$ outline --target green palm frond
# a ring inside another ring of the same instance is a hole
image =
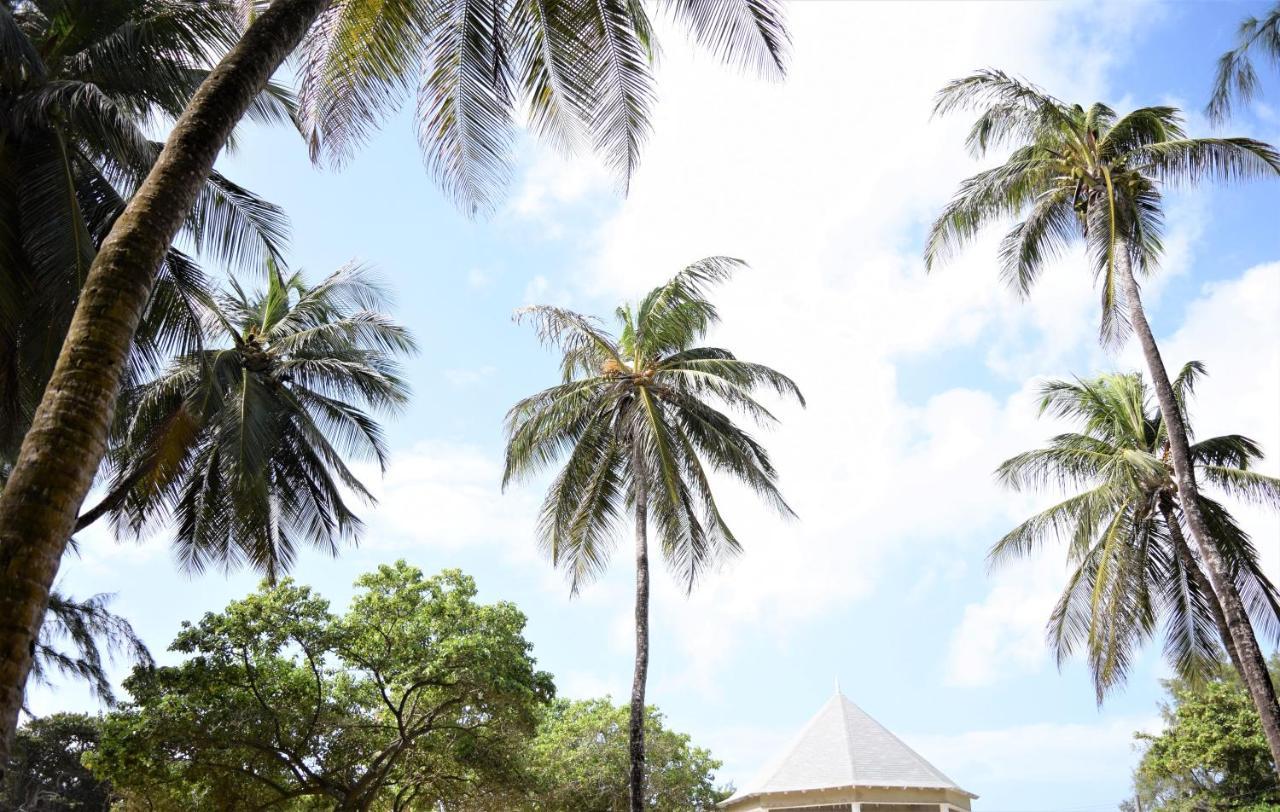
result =
[[[653,66],[660,48],[649,5],[691,33],[693,40],[722,60],[773,78],[784,73],[789,39],[778,0],[575,0],[336,0],[322,14],[301,50],[298,118],[315,160],[341,164],[416,90],[418,138],[430,171],[449,195],[468,212],[492,212],[509,182],[516,112],[528,109],[530,129],[564,151],[588,145],[615,173],[622,188],[628,187],[648,135],[655,97]]]
[[[1195,185],[1208,179],[1224,183],[1280,176],[1280,153],[1268,144],[1249,138],[1198,138],[1169,140],[1144,145],[1131,151],[1129,157],[1142,173],[1168,185]]]
[[[569,382],[581,375],[598,375],[608,362],[616,364],[619,372],[629,369],[621,356],[616,341],[605,333],[602,325],[597,319],[552,306],[539,305],[522,308],[515,312],[514,319],[518,324],[531,320],[541,343],[559,350],[562,356],[563,381]]]
[[[936,95],[933,115],[939,116],[962,110],[981,110],[981,114],[970,133],[966,143],[974,157],[980,157],[990,150],[1014,140],[1037,140],[1046,129],[1071,126],[1072,118],[1065,104],[1034,85],[1009,75],[1003,71],[987,68],[949,83]]]
[[[474,210],[493,211],[496,191],[507,188],[510,175],[510,156],[514,141],[514,91],[508,47],[500,29],[504,22],[496,4],[481,2],[454,2],[444,18],[436,23],[427,47],[426,62],[418,88],[417,111],[420,143],[430,172],[449,196]]]
[[[669,11],[677,20],[684,23],[698,42],[711,50],[713,54],[727,62],[737,64],[768,78],[780,79],[785,74],[791,38],[785,26],[782,4],[773,0],[725,0],[721,2],[703,2],[699,0],[664,0],[658,8]]]
[[[1251,58],[1251,51],[1259,49],[1273,62],[1280,61],[1280,3],[1276,3],[1262,18],[1251,16],[1242,21],[1237,34],[1237,47],[1222,55],[1219,61],[1212,94],[1206,109],[1206,115],[1213,121],[1220,123],[1226,120],[1231,114],[1234,101],[1248,103],[1257,95],[1259,80]]]
[[[119,654],[136,665],[147,669],[154,663],[146,646],[128,621],[107,609],[113,595],[100,594],[81,600],[66,595],[55,588],[50,596],[45,617],[37,640],[29,680],[36,685],[50,685],[55,675],[87,683],[94,696],[110,707],[116,703],[111,679],[106,670],[106,665]]]

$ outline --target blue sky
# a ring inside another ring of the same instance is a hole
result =
[[[712,341],[793,374],[811,401],[808,410],[783,408],[784,425],[767,436],[800,521],[781,523],[728,486],[725,502],[747,552],[686,597],[664,574],[656,590],[651,699],[681,728],[726,761],[721,778],[742,783],[826,700],[837,677],[847,695],[980,798],[975,808],[990,810],[1111,810],[1128,790],[1133,730],[1155,728],[1162,666],[1156,644],[1138,663],[1127,688],[1097,708],[1086,671],[1076,662],[1057,669],[1041,643],[1043,622],[1063,575],[1059,554],[988,574],[984,550],[1013,523],[1053,497],[1002,494],[989,478],[997,462],[1054,434],[1054,425],[1036,419],[1031,399],[1039,378],[1137,366],[1133,347],[1108,356],[1096,346],[1096,300],[1079,254],[1061,258],[1026,304],[998,287],[992,234],[928,278],[918,257],[927,223],[974,164],[960,148],[964,119],[929,121],[929,97],[943,82],[988,64],[1023,74],[1063,98],[1128,107],[1169,102],[1188,109],[1192,132],[1208,132],[1200,116],[1214,64],[1241,17],[1264,4],[812,4],[794,5],[795,59],[790,81],[776,86],[734,75],[667,37],[654,137],[626,200],[591,160],[566,160],[523,143],[509,200],[489,221],[469,221],[439,194],[422,167],[408,112],[398,117],[341,173],[313,169],[296,134],[250,130],[220,168],[289,211],[294,225],[290,263],[318,277],[354,257],[374,265],[396,294],[396,315],[414,330],[423,351],[407,365],[413,405],[386,425],[396,453],[360,546],[335,559],[304,555],[295,575],[341,603],[357,573],[400,556],[429,571],[458,566],[475,576],[485,598],[515,600],[527,614],[536,655],[566,695],[626,697],[630,671],[630,570],[623,544],[610,576],[574,600],[533,547],[537,486],[499,493],[502,415],[514,400],[555,381],[554,359],[509,315],[531,301],[561,304],[604,315],[700,256],[729,253],[753,264],[722,291],[724,322]],[[1280,184],[1170,194],[1167,267],[1147,288],[1152,319],[1172,364],[1199,357],[1212,372],[1195,409],[1202,432],[1243,431],[1280,455]],[[246,573],[178,575],[161,532],[142,544],[115,544],[102,530],[85,534],[82,557],[64,564],[63,587],[74,595],[107,591],[159,654],[180,623],[250,590],[257,580]],[[1271,80],[1268,96],[1229,128],[1280,143],[1280,83]],[[1244,512],[1273,574],[1280,572],[1280,533],[1274,517]],[[61,685],[32,697],[39,711],[90,704],[79,688]]]

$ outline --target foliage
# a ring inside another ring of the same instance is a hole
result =
[[[111,596],[102,593],[79,601],[54,590],[51,594],[44,622],[37,640],[28,684],[50,684],[54,674],[84,681],[98,698],[110,705],[116,702],[111,680],[104,670],[104,647],[108,658],[119,651],[145,669],[153,665],[149,651],[127,620],[107,610]]]
[[[513,792],[466,807],[473,812],[488,810],[507,812],[621,812],[628,808],[629,707],[613,705],[607,698],[582,701],[558,700],[545,712],[527,752],[528,776],[526,785]],[[660,812],[710,811],[728,794],[715,786],[715,772],[721,765],[706,749],[694,746],[687,735],[664,728],[662,715],[653,707],[646,708],[646,761],[647,771],[645,808]]]
[[[1216,597],[1195,572],[1201,565],[1184,540],[1165,427],[1140,374],[1107,374],[1091,380],[1047,381],[1041,388],[1040,412],[1071,420],[1080,430],[1054,436],[1048,447],[1020,454],[1003,462],[996,472],[1001,482],[1014,490],[1060,488],[1078,491],[1020,524],[992,547],[989,560],[994,564],[1031,554],[1054,537],[1065,542],[1072,572],[1047,624],[1048,639],[1060,663],[1084,647],[1100,702],[1107,691],[1123,683],[1135,653],[1150,639],[1163,619],[1166,656],[1177,673],[1194,682],[1216,672],[1221,655]],[[1200,506],[1213,525],[1215,546],[1231,569],[1256,625],[1274,637],[1280,629],[1280,595],[1263,573],[1253,543],[1222,504],[1202,493]],[[1280,505],[1280,481],[1251,469],[1263,456],[1256,443],[1238,434],[1201,439],[1190,446],[1198,478],[1235,496],[1274,507]],[[1187,364],[1176,384],[1183,405],[1203,367]]]
[[[109,784],[94,777],[82,763],[82,756],[98,745],[100,720],[84,714],[59,713],[45,717],[33,719],[18,730],[8,769],[4,771],[0,807],[17,812],[107,812],[113,797]]]
[[[1144,810],[1171,812],[1206,812],[1280,809],[1280,793],[1263,729],[1248,693],[1234,673],[1224,667],[1212,681],[1196,684],[1179,678],[1164,682],[1170,701],[1161,708],[1166,728],[1158,734],[1138,733],[1135,737],[1146,746],[1134,776],[1135,790]],[[1274,657],[1270,665],[1273,674],[1277,673],[1277,661]]]
[[[565,454],[569,458],[551,485],[541,511],[538,534],[554,565],[566,572],[574,589],[598,576],[606,567],[626,506],[637,505],[637,488],[642,488],[668,564],[689,589],[708,565],[741,549],[711,493],[711,474],[726,474],[742,482],[784,515],[792,514],[776,487],[777,474],[765,448],[715,406],[717,402],[767,427],[777,419],[751,395],[761,386],[804,403],[795,382],[770,367],[737,359],[729,350],[696,345],[719,316],[704,294],[709,287],[726,279],[741,262],[714,256],[687,267],[667,283],[652,290],[638,305],[617,308],[618,335],[609,335],[594,318],[549,306],[526,307],[517,317],[534,321],[542,340],[561,349],[563,383],[518,402],[507,414],[508,440],[504,485],[540,472]]]
[[[109,780],[126,799],[126,808],[188,810],[276,808],[425,809],[461,797],[473,782],[494,786],[513,779],[522,741],[533,732],[538,708],[553,692],[549,675],[536,671],[523,632],[525,617],[510,603],[478,604],[474,581],[454,569],[430,578],[401,561],[360,577],[349,609],[342,617],[330,613],[328,601],[287,579],[229,605],[224,611],[184,625],[171,649],[189,657],[181,666],[136,670],[125,684],[135,703],[105,719],[101,748],[90,758],[94,773]]]
[[[599,153],[626,184],[635,170],[641,147],[648,134],[655,93],[652,65],[660,49],[652,14],[661,10],[715,56],[771,77],[783,74],[788,40],[778,0],[658,0],[495,0],[481,4],[464,0],[352,0],[328,5],[300,50],[299,117],[314,158],[340,163],[348,159],[381,121],[415,95],[418,136],[429,168],[449,195],[470,208],[491,209],[509,177],[509,159],[515,145],[514,118],[527,109],[529,128],[562,150],[587,145]]]
[[[987,69],[948,84],[937,96],[935,115],[966,109],[979,111],[965,143],[976,158],[1010,145],[1013,149],[1005,161],[966,180],[931,228],[925,253],[926,265],[932,269],[990,224],[1013,217],[1019,220],[1000,243],[1000,258],[1004,280],[1022,295],[1027,295],[1048,261],[1061,254],[1072,239],[1082,237],[1101,290],[1101,334],[1105,343],[1118,343],[1129,331],[1128,305],[1120,292],[1122,262],[1146,275],[1155,271],[1162,248],[1162,188],[1212,179],[1227,182],[1280,174],[1280,153],[1268,145],[1249,138],[1187,138],[1178,109],[1162,106],[1140,108],[1121,116],[1105,104],[1070,105],[1002,71]]]
[[[335,554],[341,539],[353,538],[361,525],[344,500],[344,489],[369,501],[372,497],[344,461],[344,454],[385,464],[387,452],[380,426],[365,410],[396,411],[408,399],[397,358],[415,350],[409,332],[379,311],[387,297],[360,265],[347,265],[310,287],[299,273],[287,274],[273,262],[268,267],[267,290],[250,295],[233,281],[230,292],[200,303],[206,338],[202,349],[176,357],[164,373],[127,394],[128,412],[110,456],[115,472],[110,487],[119,496],[111,505],[118,525],[134,533],[171,519],[180,561],[186,569],[200,571],[210,562],[230,568],[245,563],[273,578],[290,568],[301,540]]]
[[[240,29],[226,2],[187,0],[3,0],[0,4],[0,458],[13,458],[49,377],[95,251],[156,158],[161,146],[147,137],[156,124],[178,116],[208,71],[210,58],[233,44]],[[267,257],[277,256],[288,231],[283,212],[216,172],[202,186],[181,234],[199,255],[240,267],[259,267]],[[131,354],[127,376],[134,379],[155,367],[169,351],[191,349],[199,339],[192,305],[205,288],[205,277],[191,257],[176,248],[167,250]],[[274,85],[258,98],[251,114],[260,121],[288,121],[294,106],[287,92]]]
[[[1274,66],[1280,65],[1280,2],[1276,2],[1261,18],[1250,16],[1241,22],[1237,35],[1237,46],[1220,57],[1211,98],[1206,108],[1206,114],[1212,121],[1221,122],[1231,116],[1233,101],[1250,102],[1258,93],[1258,77],[1251,58],[1251,51],[1261,51]]]

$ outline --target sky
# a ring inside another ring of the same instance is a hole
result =
[[[1035,391],[1044,379],[1139,368],[1136,346],[1107,354],[1097,344],[1097,296],[1080,251],[1058,258],[1026,301],[999,285],[995,257],[998,228],[928,277],[920,257],[926,228],[961,180],[981,168],[962,148],[965,117],[930,119],[931,97],[944,82],[989,65],[1022,75],[1069,101],[1104,101],[1119,109],[1166,102],[1186,109],[1192,133],[1211,132],[1201,116],[1216,56],[1230,46],[1236,23],[1262,3],[807,3],[790,6],[795,52],[789,79],[777,84],[742,76],[691,50],[677,31],[665,36],[653,135],[626,198],[592,158],[569,159],[522,141],[509,198],[492,218],[470,221],[445,200],[422,167],[409,110],[397,117],[340,173],[313,168],[296,133],[248,128],[221,170],[287,210],[294,226],[289,262],[315,280],[354,257],[371,264],[395,294],[394,314],[414,331],[423,351],[406,365],[413,403],[385,424],[394,453],[386,474],[362,467],[379,503],[361,510],[368,527],[359,545],[335,559],[306,553],[294,574],[342,606],[357,574],[400,557],[430,572],[457,566],[476,577],[484,600],[514,600],[527,615],[535,655],[566,697],[629,696],[632,574],[624,542],[608,576],[573,599],[532,539],[540,483],[500,491],[503,414],[516,399],[556,382],[555,358],[510,313],[526,303],[553,303],[604,316],[703,255],[735,255],[751,265],[716,293],[723,318],[708,342],[786,371],[803,388],[809,407],[780,406],[781,426],[764,434],[799,520],[784,522],[726,483],[722,503],[746,550],[687,594],[664,571],[655,582],[650,701],[725,763],[719,779],[744,784],[840,685],[845,694],[979,798],[975,810],[1113,810],[1129,791],[1136,730],[1158,730],[1163,665],[1157,640],[1138,661],[1126,686],[1099,707],[1082,663],[1056,664],[1044,645],[1044,623],[1066,572],[1058,550],[989,573],[983,557],[993,541],[1055,495],[1002,492],[990,472],[1011,454],[1040,445],[1063,427],[1036,417]],[[1271,453],[1264,470],[1280,475],[1280,183],[1169,191],[1167,260],[1143,291],[1168,363],[1202,360],[1210,369],[1191,413],[1200,433],[1247,433]],[[179,624],[247,593],[258,581],[250,572],[180,575],[162,531],[137,544],[94,528],[62,569],[62,589],[76,596],[108,591],[161,660]],[[1235,133],[1280,143],[1280,82],[1271,76],[1262,99],[1228,126]],[[1280,576],[1280,525],[1273,516],[1241,508],[1271,574]],[[32,691],[35,711],[93,707],[81,687],[60,685]]]

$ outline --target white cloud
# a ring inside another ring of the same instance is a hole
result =
[[[449,550],[478,546],[491,546],[518,560],[532,558],[536,552],[528,541],[536,510],[534,492],[502,493],[499,487],[502,475],[501,462],[477,447],[445,443],[424,443],[392,456],[385,474],[380,476],[375,466],[360,466],[356,473],[378,499],[377,508],[364,511],[368,525],[362,547],[400,550],[422,547]],[[423,520],[426,507],[430,509],[429,521]]]
[[[948,682],[965,686],[987,685],[998,681],[1040,671],[1049,658],[1045,643],[1045,623],[1062,585],[1065,575],[1060,556],[1054,550],[1046,550],[1034,558],[1009,565],[1001,570],[985,598],[966,607],[950,642],[946,666]]]
[[[901,366],[991,339],[994,374],[1016,376],[1058,369],[1062,359],[1093,342],[1095,299],[1088,274],[1051,268],[1030,307],[1024,308],[998,283],[993,233],[930,277],[918,256],[924,227],[960,179],[976,170],[961,146],[966,120],[929,121],[932,96],[944,82],[989,63],[1025,73],[1069,98],[1099,96],[1110,42],[1063,41],[1059,15],[1093,14],[1088,8],[933,6],[929,26],[914,25],[910,7],[863,4],[792,6],[796,60],[787,83],[772,86],[730,75],[710,60],[690,57],[676,45],[667,54],[653,140],[630,195],[596,233],[596,247],[577,275],[583,294],[605,297],[633,296],[691,260],[714,252],[744,257],[754,266],[719,293],[725,325],[712,338],[747,357],[775,365],[795,377],[811,400],[808,411],[784,408],[782,428],[766,436],[802,522],[782,523],[731,487],[722,500],[748,551],[685,598],[668,579],[659,579],[655,610],[674,629],[689,670],[676,681],[714,692],[717,670],[746,634],[771,633],[781,646],[795,621],[818,617],[871,595],[888,558],[904,545],[936,549],[935,570],[953,569],[968,535],[1008,509],[1008,499],[991,483],[990,472],[1021,437],[1040,437],[1029,408],[1015,408],[982,391],[941,387],[923,406],[907,402],[900,390]],[[1105,30],[1119,39],[1127,29],[1122,20]],[[891,69],[894,81],[863,81]]]
[[[974,787],[997,787],[1019,782],[1062,783],[1066,774],[1077,777],[1112,776],[1116,765],[1130,763],[1133,757],[1135,731],[1157,732],[1163,727],[1159,717],[1117,717],[1091,724],[1032,724],[1006,728],[970,731],[952,735],[919,735],[905,737],[909,744],[923,753],[934,763],[946,765],[946,771],[963,785]]]
[[[470,387],[492,378],[496,372],[496,368],[490,365],[485,365],[477,368],[465,369],[448,369],[444,371],[444,377],[453,386],[459,388]]]

